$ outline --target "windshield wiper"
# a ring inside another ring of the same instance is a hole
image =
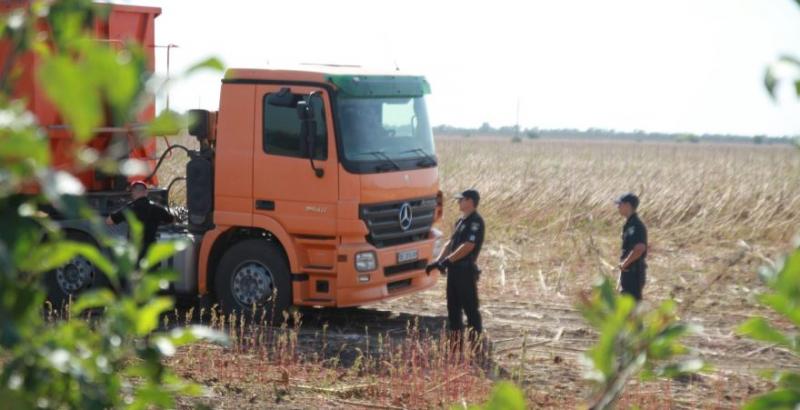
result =
[[[431,155],[421,147],[416,148],[401,152],[401,154],[406,153],[418,153],[423,154],[424,158],[416,164],[419,166],[434,166],[438,164],[436,158]]]
[[[402,168],[383,151],[371,151],[369,152],[361,152],[356,155],[372,155],[380,159],[387,161],[394,169],[399,170]],[[378,171],[382,171],[383,167],[381,166],[376,167]]]

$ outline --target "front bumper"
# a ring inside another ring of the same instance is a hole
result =
[[[358,306],[381,301],[425,290],[435,285],[439,275],[438,270],[427,274],[424,268],[435,256],[434,251],[437,242],[442,240],[441,233],[433,229],[428,239],[406,244],[382,248],[376,248],[368,243],[342,244],[337,247],[338,260],[334,277],[327,276],[322,279],[329,281],[330,290],[325,304],[319,298],[295,300],[296,305],[317,305],[343,307]],[[374,271],[358,272],[355,267],[355,255],[362,252],[375,252],[377,261]],[[398,253],[414,250],[418,252],[417,259],[408,262],[398,263]],[[318,278],[313,274],[308,277],[308,286],[315,288]],[[361,282],[359,276],[368,275],[369,281]],[[295,290],[299,284],[295,283]]]

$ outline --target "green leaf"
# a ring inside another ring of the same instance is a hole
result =
[[[490,397],[486,404],[483,406],[484,410],[525,410],[527,407],[522,391],[513,384],[509,382],[499,382],[494,387]]]
[[[34,248],[32,253],[26,258],[18,262],[18,268],[22,271],[33,273],[39,273],[48,271],[57,268],[66,264],[78,254],[78,243],[64,241],[62,242],[46,243]]]
[[[173,396],[159,385],[147,385],[137,389],[133,403],[129,407],[129,409],[136,410],[143,410],[155,407],[160,408],[174,408],[175,406]]]
[[[54,202],[59,201],[61,196],[68,195],[78,196],[84,194],[84,187],[79,179],[72,175],[64,171],[52,171],[48,170],[39,174],[39,182],[45,194],[49,200]]]
[[[85,258],[110,279],[112,280],[116,280],[118,275],[118,271],[114,264],[109,261],[98,248],[91,244],[78,242],[68,242],[75,247],[77,253]]]
[[[70,241],[59,241],[46,243],[39,245],[27,259],[20,262],[19,267],[22,271],[36,273],[48,271],[64,265],[76,256],[80,255],[84,257],[98,269],[105,273],[111,278],[116,278],[116,270],[111,262],[106,259],[102,254],[95,246],[85,243]]]
[[[800,68],[800,59],[790,55],[782,55],[779,59],[780,62],[791,65],[795,66],[795,68]]]
[[[615,309],[615,305],[618,298],[618,296],[609,280],[605,279],[600,286],[599,290],[600,290],[601,299],[609,309]]]
[[[176,253],[185,249],[188,243],[184,241],[164,241],[162,242],[157,242],[150,246],[146,255],[142,260],[140,264],[144,271],[148,271],[157,266],[161,262],[167,259]]]
[[[94,81],[95,87],[100,90],[117,114],[121,118],[132,105],[134,98],[139,90],[139,71],[135,64],[128,63],[132,54],[126,50],[117,51],[105,46],[99,47],[95,44],[84,48],[85,60],[82,65]]]
[[[775,99],[775,95],[774,91],[777,84],[777,80],[773,71],[773,67],[768,67],[765,72],[763,82],[764,82],[764,86],[768,92],[771,98]]]
[[[786,372],[780,374],[778,378],[778,384],[782,387],[800,393],[800,373],[794,373]]]
[[[229,343],[228,337],[223,333],[214,330],[205,326],[193,325],[188,327],[174,329],[169,332],[169,338],[175,346],[183,346],[199,340],[203,340],[214,343],[225,345]]]
[[[774,328],[763,318],[758,317],[756,318],[752,318],[741,324],[737,330],[740,334],[745,335],[751,338],[765,342],[774,343],[779,345],[793,348],[791,341],[783,334]]]
[[[91,138],[93,129],[101,125],[103,120],[102,114],[103,110],[100,95],[94,88],[91,80],[82,69],[69,58],[64,56],[55,56],[43,60],[39,68],[38,79],[49,99],[54,103],[65,119],[72,127],[79,142],[85,142]]]
[[[742,410],[796,410],[797,406],[800,406],[800,392],[792,391],[783,389],[780,389],[758,396],[744,405]]]
[[[47,16],[49,22],[52,29],[53,39],[57,46],[56,48],[66,54],[70,51],[73,51],[73,47],[77,45],[91,16],[92,9],[88,7],[88,3],[82,0],[74,1],[63,1],[50,4],[50,10]]]
[[[616,305],[616,309],[611,317],[609,317],[600,329],[601,334],[597,343],[590,351],[591,357],[597,369],[601,372],[608,378],[613,372],[617,356],[615,351],[620,335],[624,329],[626,320],[635,307],[635,302],[633,298],[627,295],[613,296],[616,302],[610,302]]]
[[[789,255],[784,261],[781,269],[775,277],[773,282],[770,283],[770,287],[778,293],[783,295],[791,300],[800,299],[800,248]]]
[[[163,356],[173,356],[176,351],[176,347],[169,338],[162,336],[158,336],[153,339],[153,343],[155,346]]]
[[[148,124],[145,133],[148,136],[171,136],[179,134],[181,130],[186,128],[186,119],[182,116],[173,111],[164,110],[153,120]]]
[[[696,373],[707,369],[706,363],[699,359],[690,359],[677,363],[668,365],[661,368],[655,373],[659,376],[664,377],[675,378],[683,375]]]
[[[151,300],[154,295],[161,291],[168,289],[170,282],[175,281],[177,275],[173,270],[163,269],[164,270],[150,271],[143,275],[138,285],[134,291],[134,299],[142,302]]]
[[[796,326],[800,326],[800,307],[795,300],[780,293],[772,293],[768,294],[763,294],[758,296],[758,300],[763,304],[771,308],[793,322]]]
[[[171,299],[167,297],[158,297],[141,308],[137,313],[135,323],[136,330],[135,331],[137,335],[142,336],[147,335],[158,327],[160,314],[174,307]]]
[[[95,290],[81,294],[76,302],[72,304],[71,308],[73,314],[79,314],[88,309],[106,307],[113,303],[116,299],[114,293],[108,289],[98,289],[100,290]]]
[[[193,74],[201,70],[210,70],[218,72],[221,72],[225,70],[225,66],[218,58],[214,57],[210,57],[193,65],[185,71],[184,76],[188,76]]]
[[[665,359],[671,356],[677,355],[685,352],[685,347],[677,340],[690,332],[691,327],[682,323],[673,323],[665,326],[659,321],[649,323],[649,327],[655,327],[655,335],[651,336],[650,344],[648,350],[652,359]],[[660,331],[657,327],[663,327]]]

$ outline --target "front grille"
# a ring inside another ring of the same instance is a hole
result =
[[[388,277],[391,276],[400,274],[411,271],[423,269],[426,267],[426,260],[420,260],[392,266],[384,267],[384,276]]]
[[[364,220],[370,232],[366,238],[368,242],[378,248],[403,244],[426,239],[433,224],[436,207],[436,198],[425,198],[412,200],[380,204],[362,205],[359,210],[360,218]],[[400,217],[401,208],[407,203],[410,207],[412,219],[410,225],[405,229],[401,226]]]
[[[403,289],[411,286],[413,280],[409,279],[408,279],[397,281],[387,284],[387,289],[389,293],[392,293]]]

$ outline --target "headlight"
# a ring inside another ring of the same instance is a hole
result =
[[[355,266],[356,270],[362,272],[367,271],[371,271],[376,269],[376,254],[373,252],[363,252],[355,255]]]

